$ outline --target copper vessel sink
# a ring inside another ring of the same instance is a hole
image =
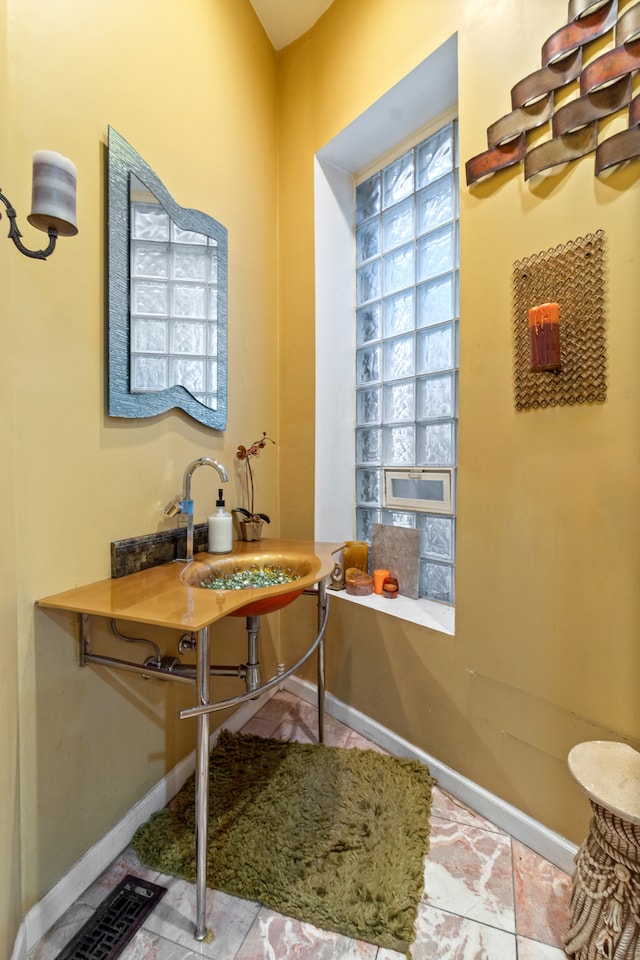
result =
[[[303,552],[273,552],[257,545],[251,545],[254,549],[228,555],[200,554],[182,572],[181,578],[186,584],[215,592],[245,590],[248,596],[248,602],[227,615],[239,617],[260,616],[283,608],[300,596],[308,583],[312,583],[318,564],[318,558],[311,554]],[[265,582],[280,578],[286,578],[284,582]],[[217,582],[214,587],[205,584]]]

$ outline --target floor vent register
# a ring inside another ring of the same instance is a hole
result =
[[[58,955],[55,960],[115,960],[123,951],[166,892],[166,888],[157,885],[129,874],[118,885],[96,910],[92,916]]]

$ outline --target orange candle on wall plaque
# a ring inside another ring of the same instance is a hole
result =
[[[554,371],[560,371],[561,365],[559,307],[558,303],[548,303],[531,307],[528,312],[530,356],[530,368],[531,372]]]

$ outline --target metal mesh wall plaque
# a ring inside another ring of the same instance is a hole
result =
[[[514,380],[516,409],[522,409],[581,403],[603,402],[606,398],[606,343],[605,339],[604,230],[596,232],[516,262],[513,275],[514,329]],[[528,311],[532,306],[556,301],[560,308],[560,332],[562,367],[560,371],[530,372]]]

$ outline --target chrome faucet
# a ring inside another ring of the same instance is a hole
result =
[[[178,560],[189,562],[193,561],[194,517],[194,505],[191,495],[191,479],[196,469],[201,466],[211,466],[218,472],[221,482],[228,482],[229,477],[226,468],[217,460],[206,457],[201,457],[190,463],[185,470],[183,484],[183,493],[175,496],[164,509],[165,516],[172,517],[178,515],[186,516],[186,557],[177,557]]]

